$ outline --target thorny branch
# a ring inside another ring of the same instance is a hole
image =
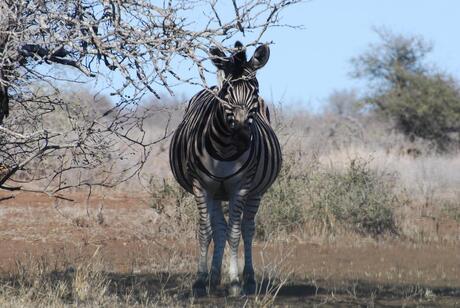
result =
[[[143,166],[151,151],[151,145],[168,137],[169,119],[163,135],[156,138],[149,136],[144,128],[144,121],[155,113],[155,109],[142,101],[148,92],[159,99],[161,93],[173,94],[175,86],[184,82],[208,88],[206,62],[210,46],[216,46],[224,50],[226,45],[233,45],[233,39],[242,34],[250,47],[260,43],[263,34],[271,27],[280,25],[280,14],[284,8],[296,4],[302,0],[251,0],[241,1],[195,0],[191,1],[175,0],[160,2],[144,0],[80,0],[74,1],[0,0],[0,190],[33,190],[53,194],[69,188],[98,186],[111,187],[133,177]],[[98,91],[112,94],[111,101],[100,94],[90,95],[77,86],[91,80],[106,87]],[[193,73],[185,73],[177,68],[185,63]]]

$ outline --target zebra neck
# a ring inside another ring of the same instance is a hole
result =
[[[208,153],[214,158],[218,160],[227,161],[235,160],[248,150],[250,145],[250,142],[243,144],[238,140],[238,136],[234,135],[225,124],[224,115],[217,110],[209,123],[209,126],[205,135],[205,143]]]

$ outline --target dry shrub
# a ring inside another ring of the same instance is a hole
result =
[[[164,247],[162,251],[158,247],[153,251],[138,257],[149,261],[149,268],[129,273],[110,272],[106,269],[114,269],[114,264],[108,263],[102,257],[98,248],[93,255],[73,257],[69,260],[64,251],[38,257],[30,256],[17,262],[16,269],[8,273],[3,273],[0,277],[0,307],[65,307],[69,306],[88,307],[149,307],[182,305],[188,299],[189,289],[192,282],[191,267],[191,255],[177,250],[173,247]]]
[[[16,273],[10,273],[9,278],[0,280],[0,306],[28,306],[32,307],[43,306],[62,306],[74,303],[81,305],[95,306],[100,306],[107,305],[110,299],[107,291],[109,283],[107,275],[102,269],[102,261],[99,256],[97,249],[93,256],[82,262],[75,267],[69,266],[65,260],[54,261],[50,258],[45,256],[37,257],[30,256],[25,259],[16,261]]]
[[[327,169],[319,171],[311,176],[309,184],[306,188],[309,192],[308,194],[312,207],[308,210],[312,220],[319,222],[322,228],[334,232],[335,223],[360,234],[375,236],[386,234],[397,234],[397,229],[394,210],[398,207],[399,201],[394,191],[394,179],[389,175],[370,168],[368,162],[358,159],[352,159],[345,170]]]
[[[301,158],[295,155],[289,156],[285,155],[282,168],[276,181],[263,197],[256,219],[256,238],[266,241],[271,234],[284,235],[292,232],[302,226],[307,220],[307,210],[305,190],[308,183],[308,168],[302,169],[298,167],[301,165]]]
[[[182,234],[186,231],[194,230],[198,220],[198,213],[195,201],[193,195],[184,190],[173,178],[160,178],[152,177],[149,181],[148,191],[150,195],[150,206],[165,219],[162,221],[168,225],[169,233]]]
[[[385,234],[397,234],[398,230],[394,212],[400,203],[394,188],[394,176],[384,172],[380,172],[369,167],[369,163],[361,159],[352,159],[344,169],[329,167],[320,164],[317,160],[313,159],[311,163],[305,164],[301,155],[285,155],[283,168],[277,181],[265,196],[257,217],[257,237],[264,240],[269,233],[287,234],[308,224],[323,234],[335,233],[339,230],[345,229],[362,235],[377,236]]]
[[[285,245],[275,245],[275,241],[271,240],[271,235],[270,239],[266,241],[262,250],[260,251],[261,263],[258,269],[260,273],[260,277],[258,277],[258,281],[256,293],[251,304],[255,307],[270,307],[275,305],[275,301],[280,291],[288,285],[295,271],[291,266],[292,251]],[[268,252],[268,246],[275,248],[274,256]]]

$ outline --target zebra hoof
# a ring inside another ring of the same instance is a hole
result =
[[[216,271],[211,271],[210,275],[209,284],[209,293],[214,295],[218,295],[221,293],[219,288],[221,281],[221,276],[220,272]]]
[[[255,278],[249,278],[245,280],[243,284],[243,291],[245,295],[251,295],[255,294],[256,290],[256,283],[254,279]]]
[[[195,281],[192,287],[192,295],[197,298],[199,297],[203,297],[207,295],[206,286],[206,282],[202,280],[198,279],[200,280]]]
[[[231,297],[235,297],[240,296],[241,292],[241,290],[240,283],[237,281],[232,281],[229,288],[229,296]]]
[[[211,288],[216,288],[220,285],[221,281],[221,276],[220,272],[217,272],[211,271],[210,276],[210,284]]]
[[[206,286],[207,288],[208,280],[208,274],[206,273],[199,272],[197,276],[198,276],[195,282],[193,283],[192,290],[193,297],[203,297],[207,295]]]
[[[256,290],[256,284],[254,270],[251,268],[245,268],[243,272],[243,291],[245,295],[251,295],[255,294]]]

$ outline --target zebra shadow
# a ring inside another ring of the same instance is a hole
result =
[[[126,274],[112,273],[108,274],[109,282],[109,292],[123,301],[129,301],[133,303],[156,303],[160,305],[186,305],[240,307],[247,306],[264,306],[268,304],[294,305],[308,303],[320,303],[316,298],[317,294],[326,293],[323,289],[308,283],[302,282],[298,282],[279,285],[277,283],[267,279],[262,280],[258,279],[258,286],[256,294],[248,296],[242,294],[236,297],[228,297],[229,284],[224,281],[217,289],[207,296],[198,298],[193,297],[191,286],[195,277],[195,273],[184,273],[172,274],[168,272],[154,272],[156,273]]]
[[[208,306],[219,306],[223,305],[234,307],[266,305],[266,303],[278,305],[316,305],[326,303],[334,305],[338,304],[355,305],[366,305],[370,303],[399,305],[404,304],[408,305],[426,302],[433,304],[447,305],[460,303],[460,288],[448,287],[434,287],[417,284],[383,284],[372,281],[360,280],[331,280],[325,281],[293,280],[283,284],[279,284],[275,281],[259,277],[256,295],[247,296],[227,297],[228,284],[224,282],[220,288],[214,293],[202,298],[193,298],[191,290],[191,286],[195,277],[195,273],[173,273],[165,271],[163,272],[129,273],[105,272],[100,273],[104,281],[98,286],[104,286],[105,293],[111,298],[116,298],[118,302],[138,305],[151,304],[181,306],[192,304]],[[63,271],[52,271],[39,279],[44,283],[56,286],[61,285],[73,286],[77,275],[73,267]],[[33,278],[29,281],[23,277],[11,276],[0,278],[0,286],[7,286],[10,290],[16,288],[37,288]],[[70,303],[76,301],[72,292],[67,295],[66,301]],[[89,280],[89,286],[93,285]]]
[[[160,294],[172,296],[178,299],[186,300],[192,297],[191,286],[195,277],[195,273],[182,273],[172,274],[169,272],[156,272],[154,273],[124,274],[116,273],[108,273],[107,275],[109,282],[109,290],[113,295],[122,296],[129,291],[132,296],[139,292],[143,292],[142,296],[145,297],[147,292],[147,297],[154,298]],[[304,282],[280,284],[268,279],[261,280],[257,278],[258,284],[256,294],[251,296],[271,296],[294,297],[305,297],[312,296],[325,291],[321,288]],[[227,297],[228,283],[224,282],[209,296],[213,298],[218,297]]]
[[[324,281],[320,280],[313,282],[309,280],[295,280],[281,285],[275,280],[257,278],[258,284],[256,294],[249,296],[242,295],[237,297],[228,297],[229,284],[225,282],[210,295],[194,299],[190,288],[196,273],[186,273],[172,274],[168,272],[156,272],[154,273],[132,274],[121,274],[113,273],[109,274],[111,288],[110,292],[119,298],[125,299],[128,293],[131,301],[138,303],[146,302],[163,304],[172,303],[180,305],[186,305],[191,304],[201,306],[223,306],[232,307],[277,305],[284,306],[314,306],[326,303],[333,306],[338,305],[367,305],[371,300],[379,305],[388,302],[398,305],[406,303],[408,298],[416,303],[424,298],[428,290],[437,296],[460,296],[460,290],[451,288],[431,288],[410,284],[405,285],[379,284],[371,281],[357,280]]]
[[[299,305],[318,305],[326,302],[333,305],[337,304],[356,305],[368,305],[371,301],[379,306],[387,303],[396,305],[429,302],[434,304],[438,301],[447,298],[450,302],[460,303],[460,288],[446,286],[442,287],[435,287],[416,284],[384,284],[373,281],[359,280],[322,281],[296,280],[283,284],[279,284],[275,281],[267,279],[262,280],[259,276],[256,294],[249,296],[229,297],[227,291],[229,286],[225,281],[219,289],[208,296],[200,298],[194,298],[191,291],[191,285],[195,276],[194,273],[187,273],[171,274],[167,272],[128,275],[124,274],[109,274],[111,290],[112,294],[122,298],[128,293],[135,302],[159,302],[172,299],[178,304],[196,304],[208,306],[223,305],[233,307],[252,306],[267,303],[292,306]]]

